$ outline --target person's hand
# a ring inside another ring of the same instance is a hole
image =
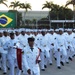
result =
[[[60,51],[60,49],[57,50]]]
[[[41,60],[36,60],[36,64],[41,62]]]
[[[31,70],[29,69],[28,68],[27,73],[30,75],[31,75]]]
[[[68,49],[70,49],[70,46],[68,46]]]
[[[41,53],[43,51],[39,48],[38,48]]]
[[[51,45],[54,46],[53,42]]]

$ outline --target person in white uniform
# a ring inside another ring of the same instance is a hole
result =
[[[59,33],[57,37],[56,36],[57,45],[56,43],[57,47],[57,56],[56,54],[57,58],[57,65],[58,69],[62,69],[61,68],[60,62],[64,67],[64,65],[67,55],[67,50],[66,52],[67,47],[67,43],[65,37],[63,35],[63,31],[64,31],[61,27],[59,30]]]
[[[8,73],[7,72],[7,63],[6,65],[7,61],[7,54],[2,54],[2,63],[4,74]],[[7,30],[4,30],[3,33],[3,45],[8,41],[10,40],[10,36],[9,38]]]
[[[25,30],[24,29],[19,31],[22,33],[18,36],[19,41],[21,45],[22,49],[28,45],[27,38],[29,37],[25,34]]]
[[[45,34],[45,31],[42,31],[41,34],[42,34],[39,38],[40,43],[38,44],[40,44],[39,47],[41,50],[41,55],[40,53],[41,60],[40,64],[42,72],[43,70],[44,72],[47,65],[47,62],[50,57],[48,44],[48,40]]]
[[[16,51],[16,47],[18,46],[16,46],[18,42],[15,38],[15,36],[13,32],[10,32],[10,40],[9,41],[5,43],[4,47],[4,51],[5,50],[8,52],[7,57],[9,65],[10,71],[9,70],[9,75],[15,75],[14,73],[16,73],[14,71],[15,67],[15,63],[17,63]],[[20,72],[17,66],[17,70],[16,75],[17,75],[20,75],[21,71]]]
[[[6,55],[8,53],[3,53],[5,52],[3,48],[4,42],[3,35],[3,31],[0,31],[0,71],[2,68],[2,66],[5,66],[1,63],[2,61],[2,55]],[[6,72],[5,72],[2,74],[6,74]],[[4,71],[4,70],[3,69],[3,71]]]
[[[55,51],[56,47],[56,43],[55,38],[56,38],[54,32],[54,30],[52,29],[50,29],[50,35],[48,37],[49,44],[48,44],[50,51],[50,55],[49,64],[52,65],[53,61],[52,63],[53,54],[54,56],[56,49]]]
[[[68,29],[67,31],[68,35],[66,35],[67,45],[68,48],[67,49],[68,57],[67,55],[67,60],[66,60],[68,64],[70,59],[72,62],[72,58],[74,51],[74,46],[73,48],[74,44],[73,46],[74,35],[72,31],[72,29]],[[69,60],[68,61],[68,59],[69,59]]]
[[[29,37],[28,40],[28,46],[23,49],[24,50],[23,59],[22,57],[23,61],[22,60],[23,64],[23,66],[25,73],[24,71],[24,75],[40,75],[40,73],[39,64],[38,64],[40,61],[40,53],[38,48],[34,46],[34,41],[35,39],[31,37]]]

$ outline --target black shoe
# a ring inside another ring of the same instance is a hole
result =
[[[46,64],[45,66],[44,64],[44,68],[47,68]]]
[[[74,58],[75,57],[75,53],[72,57]]]
[[[43,71],[45,71],[45,69],[40,69]]]
[[[23,69],[22,72],[23,74]]]
[[[18,66],[15,66],[15,70],[17,67]]]
[[[72,61],[72,59],[73,58],[69,57],[69,60]]]
[[[2,70],[1,67],[0,70]]]
[[[9,70],[10,70],[9,66],[8,69]]]
[[[49,64],[52,65],[52,63]]]
[[[53,58],[56,60],[57,60],[55,57]]]
[[[66,64],[69,64],[69,62],[66,62]]]
[[[5,71],[3,74],[7,74]]]
[[[56,68],[61,69],[61,67],[59,66]]]
[[[62,54],[60,57],[62,58]]]
[[[63,67],[64,65],[64,63],[62,61],[60,62]]]

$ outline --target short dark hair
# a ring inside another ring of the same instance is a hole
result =
[[[14,36],[14,33],[12,32],[11,31],[10,36]]]
[[[36,38],[30,37],[29,37],[28,40],[28,42],[33,41],[34,43],[35,39]]]

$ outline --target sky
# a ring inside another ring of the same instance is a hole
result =
[[[61,5],[65,5],[67,1],[68,0],[17,0],[15,1],[19,1],[23,3],[25,3],[26,2],[31,4],[33,12],[34,11],[42,11],[42,8],[42,7],[45,2],[46,1],[53,1],[53,3]],[[5,5],[1,4],[0,6],[0,10],[8,10],[8,9]],[[14,0],[8,0],[8,2],[6,2],[8,5],[9,7],[10,3],[10,2],[14,1],[16,0]],[[72,9],[73,9],[73,6],[71,5],[67,6]],[[44,9],[43,11],[47,11],[49,9]]]

